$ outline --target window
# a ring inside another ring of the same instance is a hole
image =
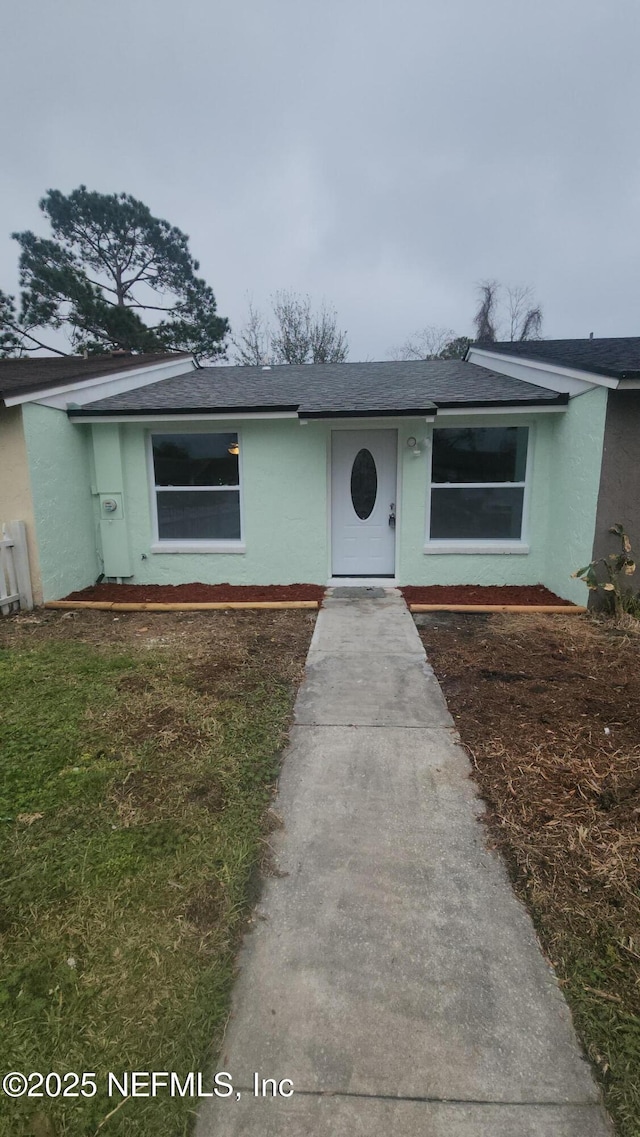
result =
[[[158,540],[188,542],[239,541],[241,535],[239,472],[239,443],[237,433],[152,434],[152,449],[158,531]]]
[[[359,451],[354,460],[352,468],[350,485],[352,502],[355,513],[362,520],[368,519],[374,508],[377,496],[378,482],[376,465],[372,454],[368,449],[364,448]]]
[[[434,541],[520,541],[522,536],[523,513],[528,442],[528,427],[498,427],[494,428],[436,428],[433,434],[431,501],[429,540]]]

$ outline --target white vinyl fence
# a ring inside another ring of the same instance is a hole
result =
[[[0,614],[8,615],[19,609],[33,609],[33,601],[30,577],[25,524],[21,520],[2,524],[0,532]]]

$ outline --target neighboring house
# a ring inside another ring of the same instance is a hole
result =
[[[587,453],[586,478],[591,482],[595,470],[598,486],[595,521],[591,513],[589,519],[594,528],[593,544],[583,562],[620,551],[620,545],[609,531],[613,524],[621,522],[633,540],[636,548],[640,546],[640,337],[598,338],[549,340],[471,346],[467,358],[484,366],[489,364],[506,374],[532,383],[536,370],[548,386],[568,391],[572,399],[598,388],[604,392],[605,414],[604,423],[595,416],[592,423],[593,447]],[[573,542],[575,525],[567,520],[567,538]],[[562,494],[562,486],[556,486],[557,492]]]
[[[255,367],[198,367],[190,356],[96,360],[0,361],[0,387],[7,409],[0,412],[0,520],[24,519],[29,527],[36,594],[50,600],[104,578],[135,583],[189,583],[277,584],[380,579],[406,584],[544,584],[564,598],[584,601],[585,588],[569,574],[608,546],[606,529],[618,519],[640,537],[640,465],[635,458],[640,436],[640,338],[472,345],[466,361],[450,360]],[[36,370],[34,382],[18,381],[15,369]],[[59,369],[44,382],[46,366]]]
[[[90,433],[70,425],[66,407],[94,398],[157,379],[195,366],[190,355],[135,356],[115,354],[110,356],[0,359],[0,524],[16,520],[25,521],[34,603],[61,597],[71,589],[93,583],[102,570],[102,554],[95,501],[92,495],[92,451]]]

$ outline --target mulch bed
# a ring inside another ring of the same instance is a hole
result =
[[[207,584],[196,582],[182,585],[100,584],[70,593],[65,600],[125,603],[185,603],[218,602],[287,601],[321,601],[326,589],[320,585],[302,584],[263,586],[220,584]]]
[[[587,1050],[600,1075],[621,1136],[636,1137],[640,1132],[640,718],[640,623],[627,617],[620,621],[560,615],[462,614],[446,612],[418,615],[419,632],[473,765],[473,775],[484,799],[490,843],[504,853],[516,890],[533,915],[543,947],[556,968]]]
[[[493,605],[498,604],[521,605],[565,605],[572,602],[562,599],[541,584],[527,586],[487,586],[463,585],[405,586],[401,590],[407,604],[419,603],[430,604],[464,604]]]
[[[195,582],[182,585],[100,584],[70,593],[64,600],[139,603],[248,602],[255,601],[321,601],[325,593],[324,586],[312,584],[273,585],[267,586],[252,585],[210,584]],[[407,586],[400,589],[407,603],[550,605],[568,603],[541,585],[525,586],[460,586],[438,585],[434,586]]]

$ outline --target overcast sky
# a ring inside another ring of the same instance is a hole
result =
[[[449,325],[460,334],[470,333],[477,281],[486,278],[532,285],[544,311],[545,336],[640,335],[640,4],[635,0],[249,0],[8,0],[3,9],[0,289],[17,289],[17,246],[8,235],[16,228],[48,233],[36,202],[49,187],[68,192],[81,183],[101,192],[127,191],[186,232],[222,314],[239,327],[250,295],[260,307],[276,289],[291,288],[334,306],[349,337],[351,359],[379,359],[425,324]]]

